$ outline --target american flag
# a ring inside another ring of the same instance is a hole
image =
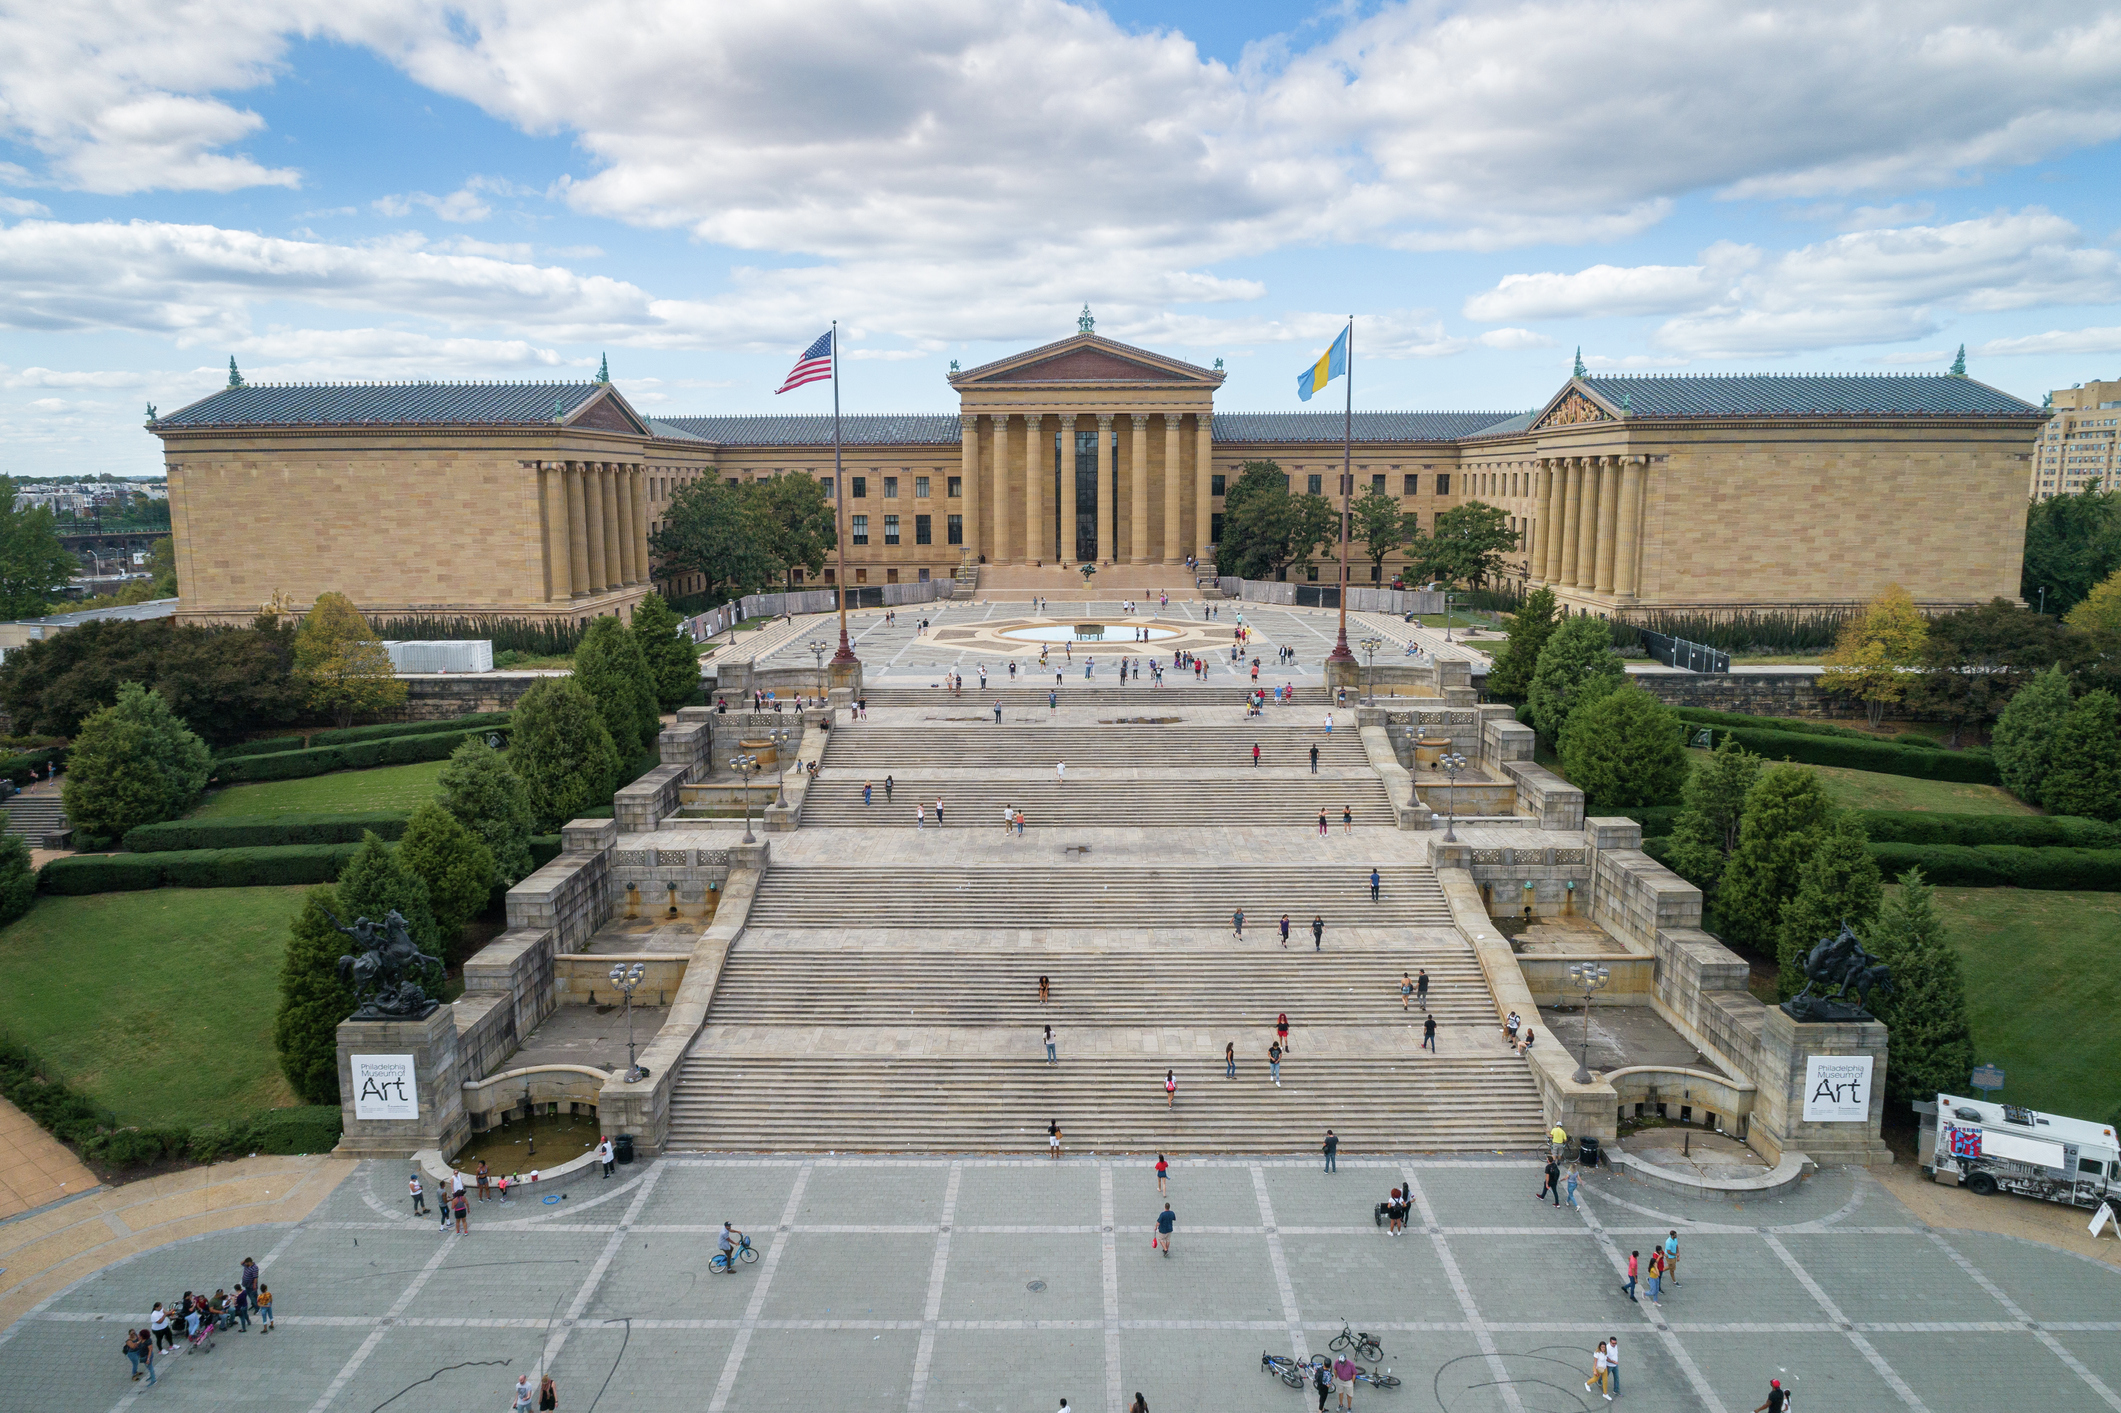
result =
[[[776,390],[777,395],[813,382],[831,378],[833,371],[833,333],[828,330],[803,352],[781,387]]]

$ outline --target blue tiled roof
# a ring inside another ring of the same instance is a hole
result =
[[[379,424],[526,425],[552,423],[556,404],[570,414],[604,386],[596,383],[473,383],[417,382],[372,384],[249,385],[225,389],[166,416],[152,424],[156,430],[189,427],[369,425]]]
[[[2011,416],[2040,414],[2036,406],[1966,377],[1947,374],[1892,375],[1888,374],[1776,375],[1594,375],[1579,380],[1612,406],[1623,406],[1637,416],[1696,418],[1756,416],[1874,415],[1879,416]]]
[[[1468,437],[1480,437],[1510,435],[1527,431],[1538,414],[1537,410],[1519,414],[1467,434]]]
[[[1359,412],[1352,415],[1352,440],[1358,442],[1446,442],[1474,434],[1510,415],[1502,412]],[[1220,443],[1256,444],[1277,443],[1340,443],[1343,436],[1343,412],[1216,413],[1213,418],[1213,441]]]
[[[671,427],[688,436],[727,446],[780,447],[831,447],[833,440],[833,418],[823,414],[769,415],[689,416],[653,419],[659,427]],[[865,414],[841,416],[840,440],[844,446],[929,445],[959,445],[961,438],[961,419],[955,414]]]

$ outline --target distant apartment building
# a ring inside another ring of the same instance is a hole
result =
[[[2121,435],[2121,381],[2093,381],[2049,394],[2054,415],[2040,435],[2031,473],[2030,497],[2035,500],[2088,490],[2121,490],[2121,458],[2116,458]]]

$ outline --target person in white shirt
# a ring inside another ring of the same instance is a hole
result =
[[[1587,1391],[1595,1389],[1600,1392],[1606,1401],[1612,1401],[1612,1396],[1604,1391],[1608,1365],[1606,1343],[1602,1341],[1597,1345],[1593,1358],[1593,1376],[1584,1384]]]
[[[596,1151],[598,1160],[602,1166],[602,1176],[609,1179],[614,1173],[614,1151],[611,1139],[607,1136],[601,1140]]]
[[[1607,1373],[1607,1393],[1609,1400],[1620,1393],[1618,1342],[1617,1336],[1609,1338],[1607,1345],[1606,1361]]]
[[[412,1203],[414,1216],[425,1215],[424,1188],[416,1171],[409,1178],[409,1190]]]

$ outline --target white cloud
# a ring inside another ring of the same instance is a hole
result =
[[[1487,347],[1500,350],[1512,351],[1553,346],[1554,341],[1550,337],[1522,328],[1507,327],[1489,331],[1480,335],[1477,341]]]
[[[1758,254],[1745,247],[1719,246],[1705,253],[1703,264],[1684,266],[1657,265],[1626,267],[1601,264],[1570,274],[1551,272],[1507,275],[1491,290],[1467,299],[1462,312],[1476,320],[1580,318],[1663,314],[1701,308],[1729,290],[1732,277]]]
[[[2106,353],[2121,351],[2121,327],[2094,327],[2074,330],[2053,330],[2034,335],[1990,340],[1972,351],[1979,356],[2008,356],[2038,354],[2074,355]]]
[[[109,389],[147,386],[162,375],[128,370],[56,370],[40,367],[30,367],[17,371],[0,364],[0,388],[100,388]]]
[[[1931,349],[1927,350],[1906,350],[1889,353],[1871,360],[1876,363],[1891,366],[1914,366],[1943,364],[1953,356],[1952,351],[1947,349]]]
[[[19,217],[30,217],[49,215],[49,209],[41,203],[23,198],[7,197],[0,197],[0,215]]]

